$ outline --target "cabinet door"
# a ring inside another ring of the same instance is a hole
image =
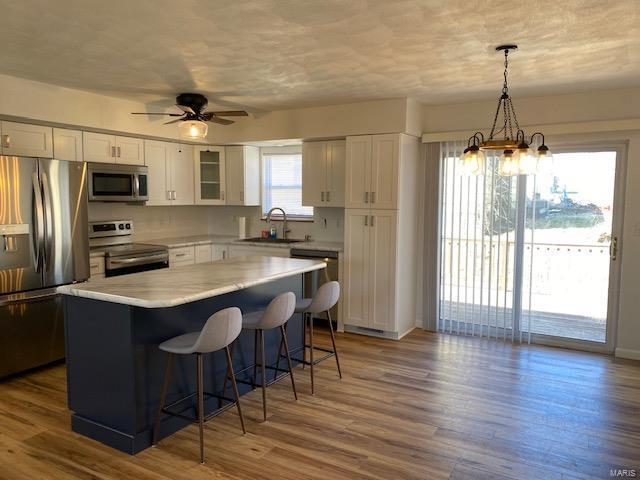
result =
[[[227,245],[219,245],[213,244],[212,247],[212,260],[222,260],[227,258]]]
[[[370,208],[369,199],[371,187],[371,160],[372,138],[369,134],[364,136],[355,136],[347,137],[346,144],[345,208]]]
[[[371,210],[369,222],[369,283],[368,288],[369,300],[369,324],[371,328],[388,331],[395,331],[395,288],[396,244],[397,210],[379,210]]]
[[[1,134],[1,151],[3,155],[20,156],[26,156],[46,158],[53,158],[52,128],[43,126],[2,121],[0,126]]]
[[[243,146],[244,156],[244,188],[241,193],[241,197],[245,206],[259,206],[261,202],[260,193],[261,192],[260,185],[261,178],[260,175],[260,150],[258,147],[250,146]],[[225,160],[225,168],[227,164]]]
[[[226,186],[225,173],[225,151],[224,147],[204,147],[196,146],[194,150],[195,203],[209,205],[225,205],[225,190]]]
[[[173,205],[194,205],[194,177],[193,146],[184,144],[174,144],[173,150],[174,154],[171,158],[170,167],[171,189],[173,192]]]
[[[90,132],[83,132],[83,150],[84,160],[88,162],[115,163],[116,161],[115,136],[108,135]]]
[[[390,134],[388,135],[373,135],[372,140],[371,183],[371,189],[370,198],[371,208],[380,209],[397,209],[397,202],[399,151],[399,135]]]
[[[332,141],[327,143],[326,168],[326,183],[325,206],[336,207],[345,207],[345,172],[346,150],[346,141]]]
[[[82,132],[77,130],[62,129],[58,128],[53,128],[53,146],[54,158],[58,160],[74,161],[83,162],[82,141]]]
[[[206,244],[202,245],[195,245],[195,264],[203,263],[207,263],[213,260],[213,244]]]
[[[144,142],[145,150],[145,163],[148,168],[148,192],[149,198],[146,204],[148,206],[171,205],[170,177],[168,167],[171,160],[171,149],[175,149],[175,144],[164,142],[147,140]]]
[[[369,252],[370,220],[369,209],[347,209],[345,213],[345,240],[344,285],[346,301],[343,305],[344,324],[365,327],[369,327],[369,306],[370,302],[369,281],[370,259]]]
[[[244,183],[244,152],[242,146],[231,146],[226,147],[225,156],[226,184],[226,205],[244,205],[244,192],[245,188]]]
[[[326,205],[326,166],[327,146],[327,142],[307,142],[303,144],[302,155],[302,204],[305,206],[316,206],[320,207]]]
[[[118,136],[116,139],[116,163],[120,164],[139,165],[144,165],[144,143],[142,139],[130,137],[122,137]]]

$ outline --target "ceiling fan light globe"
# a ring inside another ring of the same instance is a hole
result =
[[[197,140],[201,140],[206,138],[208,131],[208,127],[206,123],[198,120],[188,120],[180,123],[179,128],[180,133],[181,137],[189,139]]]

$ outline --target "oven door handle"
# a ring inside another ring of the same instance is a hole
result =
[[[135,257],[118,260],[116,259],[108,259],[108,265],[130,265],[140,263],[150,263],[150,261],[168,261],[168,254],[164,253],[160,254],[145,256]]]

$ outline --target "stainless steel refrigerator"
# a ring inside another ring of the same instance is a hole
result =
[[[64,358],[64,327],[61,297],[56,292],[56,286],[84,280],[89,277],[89,257],[87,212],[86,163],[12,156],[0,156],[0,378]]]

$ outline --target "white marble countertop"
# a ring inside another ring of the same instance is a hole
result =
[[[272,248],[289,249],[294,248],[299,249],[318,250],[335,251],[339,252],[343,251],[343,242],[338,242],[316,241],[316,240],[291,243],[279,243],[255,242],[245,241],[229,235],[198,235],[192,236],[174,237],[146,240],[139,243],[144,243],[162,245],[171,248],[185,247],[194,245],[211,244],[211,243],[229,245],[229,244]]]
[[[63,294],[147,308],[167,308],[228,293],[290,276],[321,269],[326,267],[326,263],[318,260],[296,259],[265,256],[243,256],[212,262],[143,272],[132,274],[93,280],[89,283],[75,284],[58,287],[58,292]]]

